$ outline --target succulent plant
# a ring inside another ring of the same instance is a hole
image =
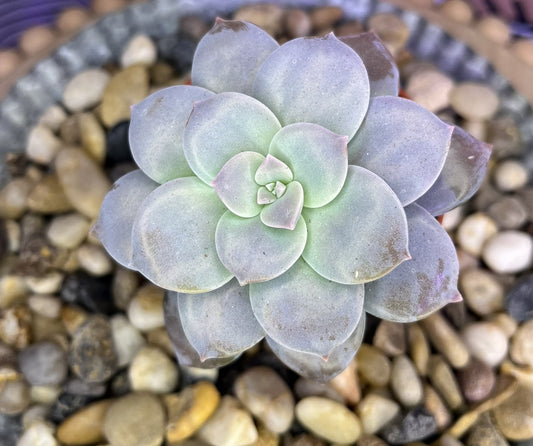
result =
[[[393,59],[377,36],[371,32],[339,39],[332,34],[317,38],[299,38],[280,45],[265,32],[251,23],[219,20],[197,46],[192,67],[192,84],[161,89],[133,107],[129,137],[134,158],[140,169],[121,177],[106,197],[94,230],[107,250],[121,264],[138,271],[157,285],[168,290],[165,306],[166,325],[181,363],[210,368],[228,363],[264,338],[283,362],[304,376],[326,381],[343,370],[354,356],[364,336],[364,311],[395,322],[415,321],[460,298],[457,288],[458,263],[453,243],[434,217],[464,202],[477,190],[485,172],[491,149],[462,130],[447,124],[412,101],[398,97],[399,75]]]

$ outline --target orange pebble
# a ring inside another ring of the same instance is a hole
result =
[[[86,9],[80,7],[66,8],[58,17],[56,23],[56,27],[63,33],[70,33],[80,29],[84,25],[90,20],[90,12]]]
[[[38,26],[27,29],[21,36],[19,40],[19,46],[24,53],[28,55],[34,55],[48,47],[54,42],[56,37],[54,32],[48,26]]]

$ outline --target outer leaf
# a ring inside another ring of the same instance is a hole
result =
[[[281,127],[277,119],[268,108],[253,98],[239,93],[221,93],[209,99],[195,104],[184,132],[184,150],[185,156],[191,168],[198,177],[209,185],[226,162],[239,152],[252,151],[266,156],[271,139]]]
[[[369,81],[363,62],[356,53],[330,33],[326,37],[316,38],[300,38],[289,41],[273,52],[265,61],[258,71],[253,88],[253,95],[270,108],[280,120],[283,126],[298,122],[309,122],[321,125],[340,135],[346,135],[350,138],[355,134],[363,119],[367,109],[370,92]]]
[[[273,228],[278,228],[292,230],[296,227],[300,217],[304,201],[304,194],[302,186],[298,181],[291,181],[287,186],[284,194],[274,202],[264,207],[260,214],[261,221],[266,225]]]
[[[139,103],[132,107],[129,131],[129,138],[132,154],[138,166],[153,180],[162,183],[176,178],[193,175],[183,153],[183,132],[195,101],[201,101],[213,96],[212,92],[200,87],[179,85],[163,89],[149,96]]]
[[[491,152],[491,146],[477,139],[459,127],[455,127],[452,136],[450,149],[443,168],[437,180],[425,194],[416,201],[434,216],[447,212],[468,200],[479,188],[485,176]]]
[[[133,265],[146,277],[160,287],[175,291],[194,293],[201,293],[218,288],[230,280],[232,276],[224,267],[218,258],[215,245],[215,229],[219,219],[226,209],[213,190],[194,177],[187,177],[171,181],[159,187],[146,198],[139,210],[133,226],[132,238],[133,250]]]
[[[386,274],[409,257],[407,248],[408,238],[406,217],[400,202],[388,185],[375,174],[361,167],[349,166],[345,185],[337,198],[327,205],[317,209],[306,208],[302,213],[308,227],[308,238],[303,257],[312,268],[325,278],[344,284],[364,283],[378,278]]]
[[[287,183],[293,180],[293,175],[289,167],[284,163],[270,154],[268,154],[262,164],[260,165],[255,174],[255,180],[257,184],[262,185],[277,181],[281,181]]]
[[[347,340],[353,332],[362,315],[364,286],[358,285],[342,285],[325,279],[314,272],[301,258],[284,274],[270,281],[250,285],[250,295],[253,312],[268,336],[286,348],[312,354],[319,357],[327,357],[335,347]]]
[[[248,287],[241,287],[235,279],[220,288],[202,295],[178,294],[178,309],[184,332],[188,340],[199,354],[201,360],[213,358],[225,358],[236,355],[256,344],[264,337],[264,333],[254,316],[251,308]]]
[[[299,123],[289,125],[283,128],[274,136],[269,149],[269,153],[284,162],[290,167],[295,179],[301,183],[304,191],[304,207],[320,207],[332,201],[340,191],[345,181],[348,166],[347,157],[347,138],[336,134],[316,124],[306,123]]]
[[[333,349],[326,360],[325,359],[312,354],[289,349],[277,343],[271,338],[266,335],[266,340],[271,349],[281,360],[285,364],[303,377],[321,382],[327,382],[343,371],[347,367],[354,357],[363,340],[365,328],[365,314],[363,313],[354,331],[347,340]]]
[[[152,180],[139,170],[135,170],[121,177],[105,197],[97,221],[92,229],[109,254],[119,263],[129,268],[133,268],[132,261],[132,252],[131,233],[135,216],[145,197],[160,185]]]
[[[370,93],[371,97],[386,95],[397,96],[399,92],[399,72],[397,66],[393,57],[387,49],[382,40],[372,31],[350,36],[340,37],[340,40],[354,50],[362,59],[366,68],[370,83]]]
[[[390,96],[380,96],[371,99],[366,118],[354,139],[348,145],[348,155],[349,163],[362,166],[377,174],[387,182],[398,196],[404,206],[414,201],[426,192],[436,180],[442,170],[449,148],[453,127],[444,123],[429,111],[409,100]]]
[[[380,318],[400,322],[411,322],[422,318],[439,309],[448,303],[456,301],[461,299],[457,286],[459,267],[456,253],[453,243],[443,228],[430,214],[417,204],[413,204],[406,208],[410,236],[409,249],[412,256],[412,260],[405,262],[383,278],[365,285],[365,310],[370,313]]]
[[[263,155],[253,152],[248,151],[239,153],[231,158],[222,168],[211,184],[219,197],[229,210],[238,216],[247,218],[258,215],[262,208],[258,203],[258,186],[254,179],[256,170],[266,158]]]
[[[178,360],[181,365],[204,368],[212,368],[224,366],[237,359],[239,355],[234,356],[206,359],[202,362],[200,356],[188,340],[183,329],[178,310],[178,293],[169,291],[166,294],[163,308],[164,312],[165,326]]]
[[[206,88],[218,93],[231,91],[251,94],[254,77],[259,67],[272,51],[279,47],[276,41],[264,31],[253,24],[239,21],[231,21],[217,18],[214,26],[201,40],[197,46],[193,61],[191,75],[192,83]]]
[[[274,278],[288,270],[301,255],[305,245],[307,234],[305,222],[301,218],[294,230],[275,229],[264,225],[258,217],[246,219],[235,216],[230,212],[226,212],[219,221],[216,231],[216,244],[218,256],[226,268],[233,273],[241,285],[269,280]]]

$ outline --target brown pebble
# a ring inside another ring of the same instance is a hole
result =
[[[424,388],[424,406],[433,416],[438,428],[440,432],[447,427],[451,423],[452,417],[450,412],[439,395],[431,385],[425,383]]]
[[[428,373],[430,381],[445,401],[448,407],[453,410],[459,409],[463,404],[463,398],[455,377],[450,367],[449,366],[440,355],[432,355],[429,360],[428,367]]]
[[[379,348],[388,356],[393,356],[402,355],[406,350],[406,345],[405,324],[382,320],[379,324],[374,335],[373,341],[373,345]]]
[[[304,37],[310,34],[312,29],[312,25],[310,16],[304,11],[300,9],[291,9],[286,13],[285,20],[285,25],[286,31],[289,37],[292,38]]]
[[[495,375],[491,368],[478,359],[472,358],[468,365],[462,369],[458,370],[457,374],[456,374],[459,385],[466,399],[473,404],[484,400],[488,397],[494,386],[495,382]]]
[[[328,384],[332,387],[350,404],[354,405],[358,403],[361,398],[361,391],[357,374],[357,364],[354,359],[346,368],[345,370],[331,380]]]
[[[378,36],[382,39],[393,56],[397,54],[400,50],[404,48],[409,37],[409,29],[402,19],[395,14],[387,13],[374,14],[369,20],[368,25],[368,29],[375,31]]]
[[[80,29],[89,22],[91,16],[88,10],[84,8],[80,7],[72,7],[63,10],[59,15],[56,21],[56,26],[60,32],[65,33],[71,33],[76,31]]]
[[[407,326],[407,327],[410,356],[418,372],[421,376],[425,376],[427,373],[427,366],[430,354],[431,353],[429,344],[424,332],[418,324],[414,323]]]
[[[117,11],[125,7],[127,3],[126,0],[92,0],[91,5],[92,8],[96,14],[104,15],[113,12]]]
[[[313,10],[310,14],[311,23],[314,30],[323,30],[328,29],[332,27],[343,17],[344,13],[342,8],[334,6],[327,6],[325,7],[321,7]]]
[[[340,25],[335,28],[335,35],[339,37],[344,36],[349,36],[359,34],[364,32],[364,26],[359,22],[355,21],[351,21]]]
[[[466,1],[462,0],[448,0],[441,5],[440,11],[443,15],[456,22],[467,25],[472,21],[473,17],[473,12],[470,6]]]
[[[19,46],[24,53],[31,56],[36,54],[51,46],[55,40],[56,37],[54,32],[47,26],[38,26],[27,29],[21,36],[19,40]]]
[[[494,16],[486,16],[479,20],[476,24],[476,29],[483,35],[488,39],[496,44],[505,45],[510,41],[511,37],[510,30],[508,25],[505,21],[498,17]]]
[[[493,409],[493,415],[497,426],[507,439],[521,441],[533,438],[533,389],[523,387],[519,387],[510,398],[506,400],[501,404]]]
[[[59,130],[59,134],[62,140],[68,145],[77,145],[80,141],[80,137],[79,118],[79,114],[73,114],[75,115],[68,116],[62,123]]]
[[[29,209],[34,212],[46,214],[57,213],[63,213],[72,210],[72,206],[66,196],[55,173],[46,176],[38,183],[37,183],[28,196],[27,203]]]
[[[518,39],[514,41],[511,45],[511,52],[517,57],[525,63],[531,67],[533,67],[533,41],[528,39],[524,38],[522,39]]]
[[[172,66],[166,63],[162,62],[158,62],[149,68],[150,72],[150,78],[154,85],[161,85],[165,84],[170,81],[175,74],[174,70]]]
[[[390,378],[391,364],[387,357],[378,349],[367,344],[362,344],[357,352],[356,357],[358,371],[361,377],[367,382],[374,386],[381,387],[387,385]]]
[[[275,36],[281,33],[282,29],[284,10],[280,6],[269,3],[264,3],[262,4],[251,4],[241,7],[234,15],[234,20],[238,20],[250,22],[258,26],[274,37]]]
[[[20,55],[16,50],[12,49],[7,49],[3,50],[0,50],[0,79],[6,77],[15,71],[15,70],[19,65],[21,63],[22,59]]]

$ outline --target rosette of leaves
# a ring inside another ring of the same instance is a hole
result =
[[[161,89],[133,107],[129,135],[131,150],[139,169],[120,178],[106,197],[94,229],[107,250],[121,264],[138,271],[154,283],[168,290],[165,306],[166,325],[181,363],[209,368],[227,363],[264,338],[283,362],[304,376],[327,381],[345,368],[357,352],[364,330],[364,311],[391,321],[409,322],[423,317],[460,298],[457,288],[458,262],[450,237],[434,218],[467,200],[480,185],[491,149],[460,129],[448,125],[414,102],[398,97],[399,75],[393,59],[373,32],[339,39],[330,33],[324,37],[294,39],[281,46],[265,32],[251,23],[219,20],[197,46],[192,67],[192,84]]]

